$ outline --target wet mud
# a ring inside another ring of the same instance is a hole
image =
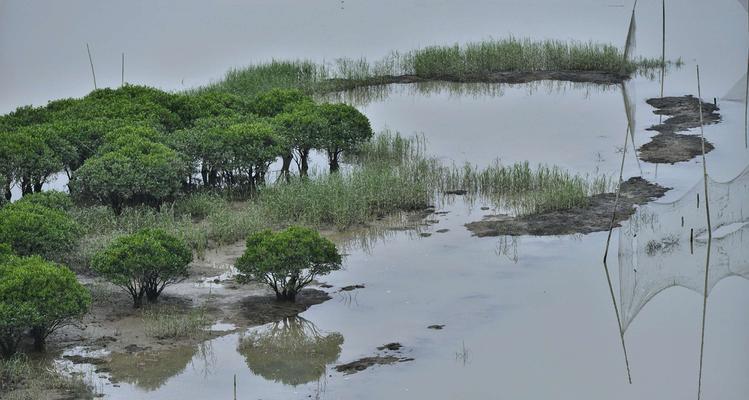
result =
[[[375,365],[388,365],[405,362],[414,361],[414,358],[401,356],[400,352],[403,347],[399,342],[393,342],[378,347],[376,349],[384,353],[379,355],[364,357],[348,363],[337,365],[335,370],[344,374],[344,375],[348,375],[363,371]]]
[[[700,105],[699,100],[691,95],[687,96],[655,98],[650,99],[646,102],[655,108],[655,115],[669,116],[660,123],[652,126],[646,130],[659,132],[648,142],[639,148],[640,158],[644,161],[654,163],[665,163],[672,164],[691,160],[702,153],[702,143],[701,136],[677,133],[700,127]],[[715,104],[702,101],[702,119],[704,125],[715,124],[721,121],[721,115],[716,111],[720,110]],[[712,151],[715,147],[705,140],[705,153]]]
[[[482,220],[469,223],[464,226],[477,237],[533,235],[538,236],[584,234],[601,231],[605,231],[610,228],[616,197],[616,193],[605,193],[589,197],[588,206],[574,208],[566,210],[553,211],[517,217],[505,215],[488,215]],[[668,189],[651,183],[640,177],[634,177],[621,184],[620,195],[614,221],[614,227],[626,220],[634,213],[636,205],[640,205],[663,196]]]

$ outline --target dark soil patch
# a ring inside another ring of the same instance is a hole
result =
[[[314,305],[319,304],[331,299],[331,298],[326,292],[315,289],[304,289],[297,294],[296,302],[279,301],[273,296],[252,296],[244,298],[238,306],[242,308],[238,317],[244,320],[247,325],[262,325],[298,315]]]
[[[338,365],[335,367],[336,371],[341,372],[347,375],[359,372],[375,365],[388,365],[396,363],[412,361],[414,360],[413,358],[403,357],[398,357],[391,355],[386,355],[384,356],[379,356],[365,357],[349,363]]]
[[[695,157],[702,154],[702,140],[700,136],[668,133],[661,133],[652,137],[651,141],[640,147],[639,151],[641,160],[652,163],[664,163],[673,164],[677,162],[689,161]],[[712,151],[715,147],[709,142],[705,140],[705,153]]]
[[[350,285],[342,287],[339,291],[352,291],[358,289],[364,289],[365,287],[365,285],[361,284],[358,284],[354,285]]]
[[[454,190],[448,190],[444,192],[445,194],[450,195],[463,195],[467,194],[467,190],[461,189],[456,189]]]
[[[449,232],[449,229],[445,228],[437,230],[436,229],[436,233],[444,233]]]
[[[421,237],[428,237],[432,236],[432,234],[427,232],[423,232],[418,235]]]
[[[396,351],[400,350],[403,346],[401,344],[396,342],[391,342],[393,343],[389,343],[382,346],[377,347],[377,349],[382,351],[385,350]]]
[[[441,330],[446,326],[443,324],[434,324],[436,325],[431,325],[426,328],[436,330]]]
[[[690,95],[685,96],[656,98],[648,99],[647,103],[656,108],[654,114],[670,116],[660,123],[652,126],[646,130],[659,132],[651,140],[639,149],[641,159],[647,162],[656,163],[672,163],[688,161],[702,153],[702,141],[700,136],[680,134],[677,133],[700,127],[700,100]],[[704,125],[720,123],[721,118],[716,105],[702,101],[702,119]],[[705,146],[705,153],[713,150],[714,146],[706,141]]]
[[[495,215],[487,216],[481,221],[472,222],[465,225],[474,235],[480,237],[510,235],[508,236],[531,235],[540,236],[573,234],[578,233],[584,234],[609,230],[616,197],[615,193],[605,193],[589,197],[589,204],[584,207],[578,207],[566,210],[553,211],[517,217],[513,217],[505,215]],[[614,222],[615,226],[629,218],[634,211],[634,207],[663,196],[668,189],[651,183],[640,177],[634,177],[621,184],[620,196]]]
[[[70,361],[75,364],[90,364],[95,365],[106,364],[107,360],[100,358],[83,356],[79,355],[67,355],[62,357]]]

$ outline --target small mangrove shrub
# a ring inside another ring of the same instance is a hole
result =
[[[188,265],[192,260],[192,252],[182,240],[159,229],[145,229],[133,234],[118,237],[104,250],[95,255],[92,264],[93,270],[101,275],[112,283],[126,290],[132,296],[134,308],[140,308],[144,295],[149,303],[155,303],[165,287],[180,281],[188,276]]]
[[[241,273],[239,277],[240,281],[252,281],[264,283],[274,291],[278,300],[294,302],[300,290],[312,282],[316,277],[324,275],[341,268],[341,257],[334,243],[320,235],[316,230],[294,226],[278,232],[266,230],[251,234],[247,239],[245,252],[237,261],[235,266]]]

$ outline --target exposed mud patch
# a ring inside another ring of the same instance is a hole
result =
[[[289,302],[277,301],[274,296],[265,296],[267,295],[245,297],[240,303],[236,305],[238,313],[229,321],[238,325],[243,325],[250,326],[261,325],[295,316],[303,312],[313,305],[322,303],[332,298],[326,292],[315,289],[304,289],[297,294],[296,302]]]
[[[677,162],[689,161],[695,157],[702,154],[702,140],[700,136],[668,133],[661,133],[652,137],[651,141],[640,147],[639,151],[641,160],[652,163],[664,163],[673,164]],[[715,149],[714,146],[709,142],[705,140],[705,154]]]
[[[660,123],[652,126],[646,130],[659,132],[649,142],[639,148],[640,158],[644,161],[654,163],[672,163],[688,161],[702,153],[702,142],[701,137],[695,135],[677,134],[681,132],[700,127],[700,100],[690,95],[685,96],[656,98],[648,99],[647,103],[656,108],[654,114],[670,116]],[[704,125],[720,123],[721,118],[716,105],[702,101],[702,118]],[[706,140],[705,145],[705,153],[713,150],[714,146]]]
[[[407,357],[398,357],[391,355],[386,355],[384,356],[379,356],[365,357],[349,363],[338,365],[335,367],[336,371],[341,372],[347,375],[359,372],[375,365],[388,365],[396,363],[412,361],[415,359]]]
[[[386,354],[366,357],[344,364],[338,365],[335,367],[336,371],[341,372],[347,375],[362,371],[370,367],[377,365],[388,365],[396,363],[412,361],[415,359],[414,358],[408,357],[404,357],[399,354],[388,354],[388,352],[395,353],[400,353],[403,348],[403,345],[397,342],[393,342],[377,347],[377,350],[384,352]]]
[[[342,287],[339,291],[352,291],[358,289],[364,289],[365,287],[365,285],[361,284],[357,284],[353,285],[350,285]]]
[[[593,232],[609,230],[616,197],[615,193],[605,193],[589,197],[589,204],[584,207],[578,207],[566,210],[554,211],[518,217],[503,215],[493,215],[487,216],[481,221],[472,222],[464,225],[477,237],[533,235],[539,236],[576,234],[580,233],[585,234]],[[634,177],[622,183],[619,201],[615,217],[615,226],[630,217],[634,211],[634,207],[663,196],[668,189],[651,183],[639,177]]]

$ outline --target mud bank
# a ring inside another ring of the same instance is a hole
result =
[[[639,148],[640,158],[644,161],[654,163],[667,163],[672,164],[679,162],[688,161],[702,153],[702,141],[700,136],[677,133],[700,127],[700,105],[699,100],[691,95],[677,97],[650,98],[646,102],[655,108],[654,114],[668,116],[664,121],[649,128],[646,130],[659,132],[650,139],[652,140]],[[721,118],[718,107],[712,103],[702,102],[702,120],[705,125],[720,123]],[[706,140],[705,145],[705,153],[713,150],[714,146]]]
[[[384,353],[376,355],[365,357],[359,359],[348,363],[337,365],[335,370],[344,374],[347,375],[353,374],[364,370],[376,365],[388,365],[405,362],[414,361],[414,358],[409,357],[405,357],[400,354],[403,347],[399,342],[393,342],[377,347],[377,350]]]
[[[483,220],[469,223],[464,226],[477,237],[533,235],[537,236],[564,235],[580,233],[585,234],[609,229],[616,199],[616,193],[605,193],[589,197],[589,204],[584,207],[578,207],[566,210],[547,212],[519,217],[515,217],[504,215],[487,215]],[[630,217],[634,211],[634,207],[663,196],[668,189],[649,182],[639,177],[634,177],[621,184],[620,196],[614,220],[615,226]]]
[[[451,76],[425,77],[413,75],[381,76],[362,81],[356,81],[341,79],[331,79],[329,83],[339,91],[343,87],[350,89],[361,87],[395,84],[409,84],[423,82],[438,82],[436,81],[463,83],[502,83],[515,84],[526,83],[543,80],[549,80],[612,85],[621,83],[629,79],[630,75],[600,71],[508,71],[506,72],[497,72],[485,75],[469,76]]]

